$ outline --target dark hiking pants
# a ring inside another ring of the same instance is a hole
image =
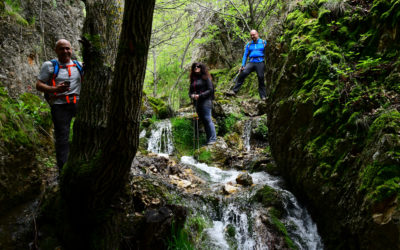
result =
[[[206,134],[207,142],[207,143],[211,142],[215,142],[217,140],[215,126],[212,120],[212,114],[211,116],[212,110],[212,101],[211,99],[208,99],[200,101],[196,107],[196,111],[200,119],[204,126]]]
[[[52,119],[54,124],[55,138],[55,143],[57,164],[60,172],[67,160],[69,152],[69,142],[70,126],[72,118],[76,115],[77,108],[77,104],[53,104],[51,108]]]
[[[261,100],[262,99],[266,97],[266,88],[264,82],[264,62],[255,63],[249,62],[245,67],[238,77],[238,80],[233,89],[233,90],[236,94],[239,90],[245,79],[251,72],[256,71],[259,85],[258,84],[258,89]]]

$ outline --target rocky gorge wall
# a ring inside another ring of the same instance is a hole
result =
[[[0,1],[0,8],[0,136],[0,209],[2,213],[15,206],[39,194],[42,181],[52,170],[55,164],[52,131],[52,124],[48,104],[43,102],[42,94],[36,91],[35,86],[40,67],[44,61],[56,57],[53,49],[57,39],[65,38],[71,41],[76,53],[79,53],[79,47],[78,40],[81,34],[81,28],[83,21],[83,7],[79,1],[52,1],[48,0],[34,1]]]
[[[22,93],[27,92],[38,93],[35,89],[36,80],[41,64],[45,61],[56,57],[54,50],[55,42],[59,39],[64,38],[70,41],[74,50],[76,55],[79,55],[80,48],[78,40],[81,34],[84,18],[84,7],[82,1],[74,0],[42,0],[38,1],[28,0],[20,1],[2,1],[0,4],[0,10],[1,14],[0,21],[0,80],[3,86],[5,86],[11,96],[15,97]]]
[[[287,16],[283,16],[282,33],[270,38],[271,42],[267,52],[266,72],[268,88],[268,125],[271,150],[276,162],[295,193],[306,201],[317,223],[327,249],[396,249],[400,247],[399,207],[400,179],[400,89],[399,32],[400,1],[327,1],[303,1],[291,6]]]

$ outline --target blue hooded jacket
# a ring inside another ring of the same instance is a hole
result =
[[[258,38],[257,42],[251,41],[246,44],[244,54],[243,53],[242,66],[244,67],[246,63],[247,59],[248,56],[249,58],[249,62],[263,62],[264,60],[265,53],[264,53],[266,45],[267,45],[267,41],[261,40],[263,39]]]

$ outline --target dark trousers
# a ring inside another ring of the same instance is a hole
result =
[[[51,108],[52,119],[54,124],[55,138],[55,143],[57,164],[60,172],[67,160],[69,152],[69,144],[70,126],[72,118],[76,115],[77,109],[77,104],[53,104]]]
[[[212,103],[211,99],[207,99],[205,100],[199,101],[196,107],[196,111],[198,115],[204,126],[206,134],[207,139],[207,143],[216,141],[216,132],[214,124],[212,120],[211,112],[212,110]]]
[[[258,87],[259,94],[261,99],[266,97],[266,88],[264,82],[264,62],[255,63],[249,62],[245,67],[245,68],[240,74],[238,77],[238,80],[235,85],[233,89],[233,90],[236,94],[239,90],[245,79],[251,72],[256,71],[258,79],[259,86]]]

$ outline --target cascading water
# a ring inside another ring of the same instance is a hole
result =
[[[239,199],[222,198],[220,205],[220,212],[213,216],[213,227],[206,230],[211,240],[209,244],[212,249],[267,249],[268,233],[253,230],[263,223],[259,221],[260,215],[260,211],[248,206],[248,200],[253,194],[246,191],[241,192]],[[298,249],[323,249],[323,245],[315,224],[308,213],[297,201],[293,194],[288,191],[281,188],[282,181],[278,177],[273,177],[265,172],[259,172],[250,174],[255,185],[262,186],[267,185],[276,190],[282,193],[286,216],[281,220],[289,229],[289,235]],[[217,190],[223,184],[230,183],[234,183],[236,178],[241,172],[234,170],[224,170],[201,163],[196,162],[192,157],[183,156],[180,161],[185,164],[193,167],[206,176],[213,190]],[[234,232],[234,241],[227,236],[230,227]]]
[[[148,141],[148,146],[147,150],[154,153],[161,154],[165,154],[169,155],[173,153],[174,147],[173,148],[172,131],[171,124],[170,120],[165,120],[158,122],[155,124],[155,128],[156,129],[152,130],[151,135]]]
[[[249,152],[251,149],[250,140],[251,132],[252,120],[251,118],[247,120],[246,120],[244,125],[243,132],[243,138],[244,146],[247,152]]]

